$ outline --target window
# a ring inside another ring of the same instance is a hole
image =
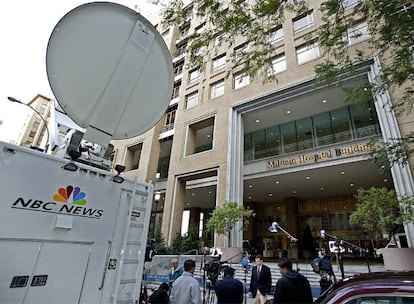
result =
[[[280,153],[280,133],[279,126],[274,126],[276,127],[271,127],[266,129],[266,157],[270,156],[279,155]]]
[[[224,92],[225,84],[224,80],[221,80],[221,81],[214,83],[211,86],[211,99],[217,98],[218,97],[224,95]]]
[[[215,119],[216,118],[212,117],[196,123],[189,125],[188,132],[189,130],[186,145],[186,155],[190,155],[210,150],[212,150],[213,146],[214,127]]]
[[[297,151],[296,132],[295,125],[295,121],[291,121],[293,122],[286,123],[280,126],[282,145],[283,143],[283,152],[286,153]]]
[[[253,155],[253,159],[257,159],[264,158],[266,155],[266,141],[265,130],[258,130],[260,131],[253,132],[252,135],[252,141]]]
[[[315,43],[313,43],[297,47],[296,49],[297,61],[299,65],[317,58],[320,56],[318,44],[316,41]]]
[[[333,143],[333,136],[332,132],[331,123],[330,112],[325,112],[327,113],[322,113],[317,115],[313,117],[314,131],[317,146],[321,146]]]
[[[191,94],[190,94],[186,96],[186,109],[188,109],[192,108],[196,106],[198,102],[198,92],[196,92]]]
[[[278,56],[273,58],[271,62],[271,66],[268,71],[268,76],[269,76],[285,71],[287,67],[286,64],[286,58],[285,54],[282,54]]]
[[[37,121],[36,120],[33,124],[33,128],[39,128],[40,123]]]
[[[312,124],[312,121],[311,116],[307,118],[301,119],[296,121],[296,127],[297,139],[298,151],[313,148]]]
[[[243,87],[248,85],[250,83],[250,79],[249,75],[243,74],[239,74],[234,76],[234,88],[235,90]]]
[[[165,119],[165,126],[170,126],[174,125],[176,113],[176,107],[169,109],[166,114]]]
[[[241,45],[234,49],[234,58],[236,63],[242,62],[241,61],[242,59],[244,54],[247,54],[249,50],[249,47],[247,43],[245,43]]]
[[[185,27],[180,29],[179,39],[182,39],[186,38],[187,34],[188,35],[190,27],[188,26]]]
[[[178,82],[180,83],[174,85],[172,95],[172,99],[178,98],[179,96],[180,89],[181,85],[181,82]]]
[[[27,135],[31,138],[34,138],[36,133],[35,131],[30,131],[29,135]]]
[[[216,71],[222,68],[226,65],[226,54],[223,54],[213,59],[213,71]]]
[[[341,0],[343,8],[345,9],[349,9],[357,5],[360,1],[361,0]]]
[[[354,129],[356,138],[361,138],[374,135],[379,134],[379,130],[377,118],[375,111],[375,108],[371,102],[360,106],[352,105],[350,108],[351,118],[354,125]]]
[[[348,44],[350,45],[355,44],[368,39],[370,38],[370,34],[368,28],[367,22],[362,22],[351,28],[347,30],[347,31],[344,35],[344,41]]]
[[[332,128],[334,135],[334,142],[341,142],[349,140],[353,139],[352,138],[351,133],[351,129],[349,117],[348,108],[341,108],[343,109],[336,110],[331,112],[331,122]]]
[[[181,62],[175,65],[174,66],[173,73],[174,71],[174,77],[175,77],[182,74],[183,70],[184,64],[185,63]]]
[[[141,143],[134,145],[127,148],[127,154],[125,164],[126,162],[126,167],[130,169],[128,170],[135,170],[139,168],[139,164],[142,150],[142,143]]]
[[[189,73],[188,82],[191,83],[192,83],[198,80],[200,75],[198,67],[197,69],[191,70]]]
[[[195,28],[195,32],[198,34],[200,34],[204,32],[205,30],[205,23],[204,23],[200,25]]]
[[[162,33],[162,35],[163,39],[167,39],[166,38],[169,34],[169,29],[168,29]]]
[[[284,37],[284,32],[282,27],[281,26],[277,28],[276,28],[270,32],[267,38],[267,42],[273,44],[271,43],[275,43],[283,39]]]
[[[226,33],[224,33],[222,34],[217,37],[216,38],[214,44],[214,46],[218,46],[222,44],[226,39],[227,37]]]
[[[185,43],[183,44],[179,44],[181,45],[177,46],[176,56],[178,56],[185,53],[187,46],[187,44]]]
[[[293,24],[294,32],[296,33],[306,29],[314,25],[314,23],[313,12],[311,11],[306,14],[306,15],[298,17],[294,19],[293,20]]]

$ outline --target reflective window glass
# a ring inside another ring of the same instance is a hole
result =
[[[286,153],[297,151],[296,134],[295,125],[295,121],[291,121],[293,122],[286,123],[280,126],[281,136],[283,146],[283,152]]]
[[[340,109],[331,112],[331,120],[332,128],[334,135],[334,142],[340,142],[350,140],[352,139],[350,122],[349,117],[348,111],[348,107]]]
[[[372,113],[375,109],[371,108],[369,103],[366,103],[362,105],[350,105],[350,111],[354,127],[355,137],[359,138],[376,135],[375,124]]]
[[[274,126],[276,127],[267,128],[266,131],[266,156],[270,156],[279,155],[280,153],[280,139],[279,126]]]
[[[261,130],[252,133],[252,141],[253,155],[253,159],[265,158],[266,154],[266,145],[265,134],[265,130]]]
[[[311,148],[313,148],[312,129],[312,121],[310,117],[299,120],[297,121],[296,122],[296,126],[297,138],[298,150],[303,150]]]
[[[252,135],[251,133],[249,134],[245,134],[244,139],[244,161],[247,161],[252,160]]]
[[[331,126],[331,121],[329,112],[325,112],[327,113],[322,113],[314,116],[313,119],[314,128],[314,132],[316,139],[316,144],[317,146],[321,146],[333,143],[333,136]]]

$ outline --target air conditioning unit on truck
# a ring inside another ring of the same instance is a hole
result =
[[[103,169],[97,156],[90,165],[76,161],[76,155],[81,155],[79,147],[68,146],[65,159],[11,144],[0,142],[0,259],[0,303],[137,303],[140,293],[153,194],[153,184],[125,178],[120,175]],[[48,79],[56,99],[68,115],[80,126],[86,129],[85,139],[102,147],[102,156],[111,139],[122,139],[136,136],[152,128],[165,112],[170,100],[173,83],[173,72],[170,54],[161,36],[149,22],[135,11],[117,4],[106,2],[97,2],[79,6],[64,16],[55,27],[48,44],[46,58]]]

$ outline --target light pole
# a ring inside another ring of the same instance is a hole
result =
[[[45,153],[49,152],[48,151],[50,135],[46,120],[44,119],[43,115],[34,108],[27,104],[13,97],[7,97],[9,101],[17,103],[24,105],[28,107],[36,113],[41,118],[44,123],[46,130],[47,137],[45,147]]]
[[[157,217],[157,207],[159,202],[161,198],[161,193],[159,192],[155,192],[154,196],[155,206],[154,224],[154,238],[155,240],[156,232],[156,227],[157,221],[156,223]]]

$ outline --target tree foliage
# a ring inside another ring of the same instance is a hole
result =
[[[386,188],[378,188],[372,187],[368,189],[363,189],[361,188],[357,190],[356,199],[357,201],[356,208],[350,217],[350,225],[358,225],[368,231],[375,231],[379,232],[383,229],[392,230],[394,226],[408,222],[412,222],[414,219],[414,200],[406,197],[398,198],[394,191]]]
[[[246,229],[249,223],[248,218],[255,215],[252,210],[248,208],[244,208],[244,206],[240,205],[236,202],[227,202],[222,206],[218,207],[214,209],[207,223],[206,227],[207,231],[214,233],[220,234],[224,234],[230,232],[237,222],[242,221],[242,229]]]
[[[323,60],[314,66],[319,85],[338,83],[342,86],[342,80],[354,72],[355,67],[374,58],[378,58],[383,72],[370,82],[356,87],[346,88],[346,100],[358,103],[371,99],[373,95],[397,90],[401,93],[392,106],[401,113],[405,111],[411,112],[413,107],[414,43],[414,2],[409,0],[361,0],[355,5],[347,6],[354,1],[338,0],[325,0],[318,9],[322,16],[322,24],[307,37],[309,41],[317,42],[322,51]],[[206,62],[218,55],[219,47],[224,44],[228,49],[245,42],[246,47],[231,53],[231,57],[228,61],[228,73],[245,73],[252,78],[259,77],[265,80],[277,80],[272,70],[272,60],[276,54],[275,45],[271,39],[277,29],[284,23],[285,19],[305,14],[309,9],[307,1],[301,0],[195,0],[191,6],[185,6],[181,0],[174,0],[164,14],[164,22],[168,25],[185,25],[190,16],[206,22],[203,30],[195,31],[186,36],[181,42],[185,47],[188,65],[202,69]],[[414,134],[398,139],[389,139],[391,143],[385,143],[385,147],[377,149],[377,154],[390,165],[396,164],[395,157],[388,157],[390,151],[386,146],[402,143],[408,143],[401,151],[405,153],[404,162],[414,151],[410,143],[414,142]],[[355,39],[363,34],[355,28],[366,20],[370,35],[363,45],[369,47],[350,46],[343,37]]]

